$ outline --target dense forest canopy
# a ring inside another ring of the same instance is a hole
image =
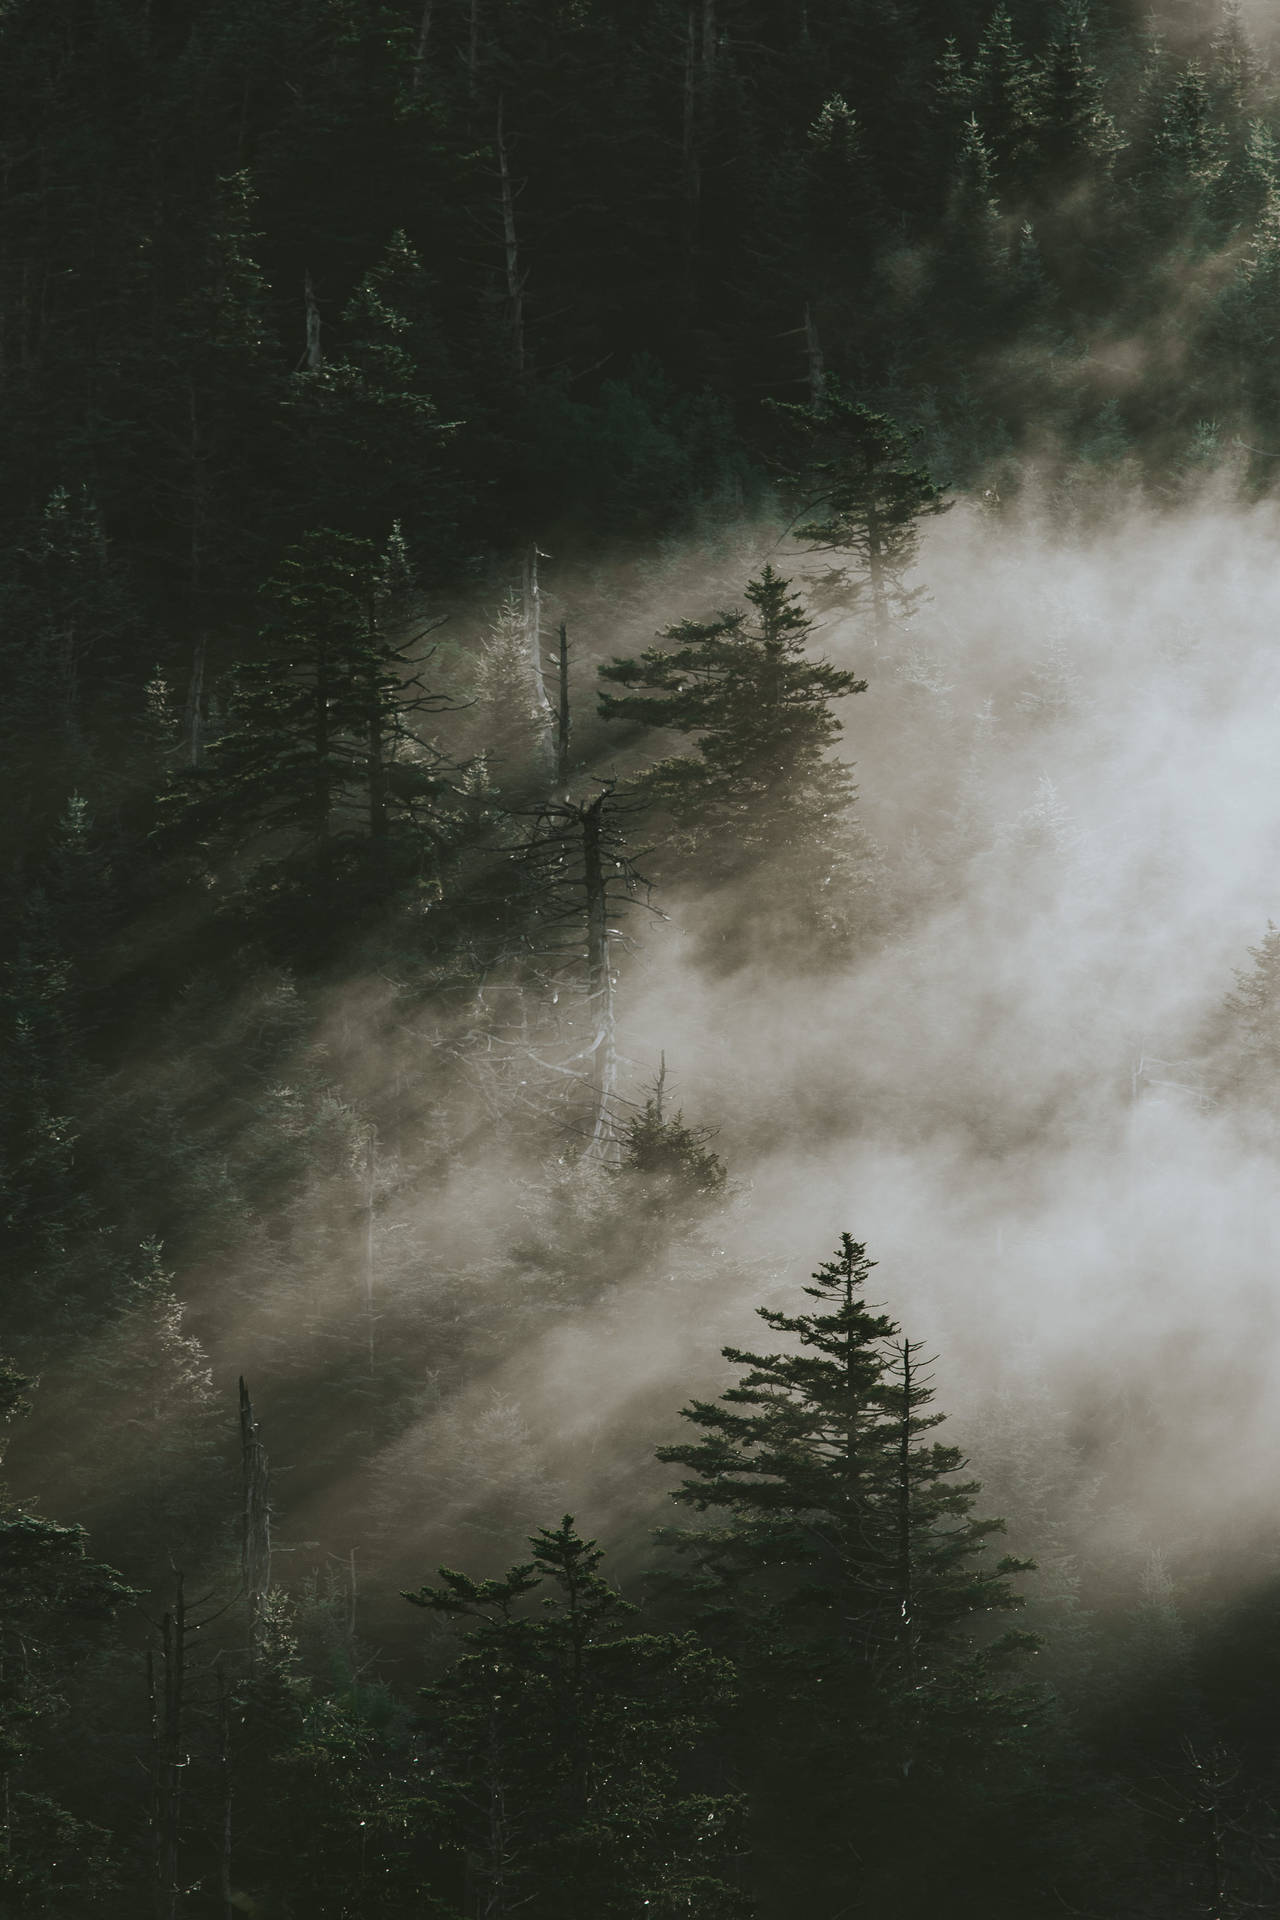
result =
[[[419,1920],[933,1920],[937,1914],[1227,1920],[1274,1910],[1280,1878],[1280,1755],[1275,1748],[1280,1058],[1276,619],[1280,618],[1280,31],[1263,0],[1063,0],[0,0],[0,1914],[55,1920]]]

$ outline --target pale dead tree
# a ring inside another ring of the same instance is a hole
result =
[[[257,1662],[266,1628],[265,1605],[271,1581],[270,1474],[268,1459],[244,1378],[239,1378],[239,1397],[242,1479],[241,1532],[241,1579],[249,1613],[251,1662]]]
[[[553,715],[546,687],[541,638],[542,601],[539,577],[539,560],[550,558],[532,542],[526,553],[523,570],[522,605],[526,647],[530,665],[538,723],[539,745],[543,759],[549,762],[553,754],[552,737]]]
[[[561,622],[558,629],[557,682],[558,689],[556,743],[556,782],[558,790],[563,790],[568,784],[570,772],[571,713],[569,677],[569,655],[566,623]]]
[[[586,1095],[586,1110],[578,1128],[588,1155],[608,1160],[617,1157],[618,1143],[614,1115],[618,1074],[615,948],[624,938],[619,922],[647,885],[627,850],[623,822],[631,806],[618,802],[610,782],[592,800],[549,802],[538,811],[533,839],[521,850],[536,893],[534,923],[529,939],[554,1004],[567,1001],[571,1016],[577,1006],[575,1049],[561,1067],[579,1082]]]
[[[525,338],[524,296],[527,274],[521,270],[515,211],[517,198],[523,189],[513,181],[510,149],[505,122],[505,94],[499,94],[497,110],[496,143],[502,226],[502,240],[512,358],[518,377],[524,378],[527,364]]]

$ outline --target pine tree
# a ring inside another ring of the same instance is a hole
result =
[[[731,1798],[691,1792],[681,1778],[682,1763],[720,1716],[730,1697],[731,1669],[690,1636],[635,1632],[636,1610],[599,1575],[603,1549],[578,1535],[570,1515],[531,1538],[532,1558],[499,1578],[480,1581],[441,1567],[441,1585],[405,1595],[416,1607],[471,1624],[465,1650],[427,1695],[437,1806],[447,1822],[445,1845],[470,1859],[463,1911],[502,1920],[520,1911],[534,1920],[644,1920],[645,1914],[695,1911],[708,1920],[733,1920],[748,1909],[728,1879],[738,1808]],[[539,1613],[526,1604],[543,1589]]]
[[[1005,206],[1022,202],[1030,185],[1041,118],[1035,64],[1020,43],[1008,6],[1001,4],[993,13],[980,40],[966,98],[992,156],[996,183]]]
[[[848,554],[850,564],[836,567],[827,578],[831,587],[845,593],[870,595],[873,634],[877,643],[889,635],[894,615],[906,620],[922,599],[921,589],[909,589],[904,582],[918,555],[923,519],[946,511],[945,490],[913,458],[912,437],[889,418],[851,400],[833,381],[828,383],[820,406],[780,408],[803,438],[804,460],[791,477],[802,504],[793,535],[822,552]]]
[[[415,557],[437,569],[451,548],[461,502],[458,478],[448,448],[458,423],[442,419],[432,395],[452,378],[448,357],[434,320],[430,283],[420,258],[402,230],[393,233],[380,260],[363,278],[341,314],[340,347],[295,375],[287,410],[295,432],[299,486],[311,524],[331,526],[382,545],[394,521],[404,525]]]
[[[1064,11],[1061,23],[1043,64],[1040,91],[1040,125],[1038,137],[1039,192],[1043,198],[1058,197],[1101,184],[1123,143],[1104,104],[1102,82],[1095,58],[1087,11],[1075,3]]]
[[[414,671],[423,658],[411,652],[422,632],[401,643],[391,635],[400,558],[396,534],[383,557],[369,542],[329,530],[317,530],[289,549],[263,593],[272,619],[262,635],[271,650],[234,671],[228,725],[209,746],[202,765],[175,782],[167,800],[162,843],[178,848],[205,840],[210,848],[234,851],[260,865],[270,888],[290,874],[317,883],[326,900],[344,869],[358,875],[366,866],[385,877],[393,824],[402,821],[410,864],[431,866],[449,832],[442,822],[445,782],[440,754],[416,731],[417,716],[442,711],[450,702],[428,689]]]
[[[695,1401],[683,1411],[700,1437],[659,1449],[659,1458],[691,1471],[673,1497],[713,1521],[661,1536],[689,1570],[672,1581],[707,1636],[742,1665],[751,1712],[740,1734],[750,1748],[768,1727],[768,1755],[750,1760],[760,1816],[793,1837],[769,1845],[768,1878],[794,1882],[820,1904],[842,1880],[856,1875],[864,1889],[891,1884],[904,1912],[927,1894],[894,1853],[916,1816],[917,1795],[932,1796],[950,1831],[968,1790],[967,1778],[981,1773],[993,1798],[1027,1715],[1027,1699],[1001,1689],[997,1672],[1007,1657],[1034,1644],[1016,1632],[976,1645],[974,1630],[1020,1604],[1009,1578],[1027,1564],[1007,1559],[985,1567],[980,1557],[1003,1523],[972,1516],[977,1485],[955,1478],[965,1464],[959,1449],[923,1439],[939,1422],[918,1347],[862,1298],[872,1263],[847,1233],[804,1291],[816,1308],[800,1315],[759,1308],[760,1319],[792,1344],[772,1353],[723,1350],[741,1377],[715,1402]]]

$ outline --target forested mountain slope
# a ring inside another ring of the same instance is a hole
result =
[[[1280,938],[1276,714],[1280,48],[1266,7],[889,0],[0,0],[0,1420],[0,1914],[592,1920],[1078,1915],[1175,1920],[1271,1911],[1280,1870],[1275,1654]]]

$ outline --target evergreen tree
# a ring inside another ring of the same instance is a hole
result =
[[[814,624],[788,582],[769,565],[744,589],[749,610],[726,611],[709,621],[685,621],[663,631],[664,645],[602,667],[602,678],[625,693],[601,692],[600,711],[607,718],[696,736],[696,754],[662,760],[640,779],[640,790],[673,824],[668,856],[676,875],[712,887],[738,888],[723,904],[729,920],[716,933],[738,949],[745,915],[755,916],[754,936],[761,941],[800,939],[815,960],[848,934],[857,861],[863,850],[846,822],[857,795],[849,766],[828,754],[843,729],[832,710],[833,701],[865,690],[865,680],[810,656],[805,645]]]
[[[917,558],[924,518],[946,511],[945,490],[913,458],[912,436],[887,417],[849,399],[836,383],[829,382],[819,406],[781,408],[803,438],[805,462],[791,477],[802,502],[794,536],[823,552],[848,554],[851,565],[837,566],[827,578],[833,589],[870,595],[873,633],[877,643],[889,634],[894,614],[905,620],[920,602],[922,591],[909,589],[904,580]]]
[[[692,1910],[710,1920],[734,1920],[749,1908],[730,1883],[737,1810],[732,1798],[692,1792],[680,1777],[687,1757],[720,1716],[730,1697],[731,1669],[689,1636],[635,1632],[636,1611],[598,1573],[604,1551],[577,1534],[570,1515],[531,1538],[532,1558],[497,1579],[478,1580],[441,1567],[441,1584],[404,1595],[418,1608],[472,1623],[464,1652],[426,1694],[435,1783],[433,1795],[444,1847],[470,1864],[454,1896],[463,1912],[502,1919],[521,1911],[536,1920],[631,1920]],[[525,1603],[547,1589],[536,1614]]]
[[[980,1777],[992,1805],[1020,1782],[1019,1735],[1028,1718],[1027,1698],[1000,1685],[999,1669],[1007,1657],[1035,1643],[1017,1633],[976,1643],[975,1628],[1020,1604],[1009,1579],[1026,1565],[1006,1558],[988,1567],[980,1558],[1002,1523],[972,1516],[976,1484],[955,1479],[965,1463],[958,1449],[922,1438],[939,1424],[917,1346],[862,1298],[872,1262],[848,1234],[805,1292],[816,1308],[801,1315],[758,1309],[769,1330],[791,1337],[788,1349],[765,1354],[724,1349],[741,1378],[715,1402],[695,1401],[683,1411],[699,1438],[659,1449],[659,1457],[691,1471],[673,1498],[713,1521],[662,1536],[690,1570],[673,1583],[713,1643],[742,1665],[748,1713],[738,1734],[766,1848],[767,1882],[779,1913],[784,1885],[822,1911],[840,1886],[858,1885],[867,1911],[891,1888],[897,1912],[923,1912],[941,1884],[905,1865],[900,1852],[925,1800],[950,1837],[963,1829],[968,1793]]]
[[[993,13],[980,40],[965,101],[977,121],[993,160],[995,179],[1005,206],[1022,202],[1030,186],[1041,119],[1038,79],[1034,63],[1020,42],[1008,7],[1002,3]]]
[[[176,782],[169,797],[165,839],[176,848],[205,836],[208,844],[244,854],[263,866],[271,886],[291,871],[316,880],[326,901],[343,871],[359,873],[363,860],[385,875],[393,824],[398,818],[410,829],[403,846],[412,865],[431,865],[444,840],[441,755],[418,735],[414,720],[449,705],[412,671],[421,659],[410,651],[421,634],[400,645],[388,632],[399,560],[396,536],[383,560],[369,542],[321,529],[291,548],[263,593],[273,617],[263,636],[272,650],[235,670],[227,728],[210,745],[203,765]]]

